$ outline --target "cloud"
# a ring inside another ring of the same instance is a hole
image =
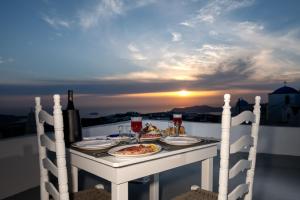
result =
[[[131,55],[134,60],[142,61],[147,60],[147,57],[140,53],[135,53]]]
[[[211,36],[215,36],[219,35],[218,32],[217,32],[213,30],[212,30],[210,31],[209,32],[210,37]]]
[[[156,80],[160,78],[159,74],[147,71],[143,71],[139,72],[133,72],[126,74],[112,76],[108,76],[101,79],[104,80],[135,80],[139,80],[141,82],[147,82],[152,80]]]
[[[132,52],[140,52],[140,50],[133,44],[129,44],[128,47],[128,49]]]
[[[209,24],[213,24],[217,19],[220,16],[231,11],[252,5],[254,2],[254,0],[212,0],[200,9],[198,10],[197,15],[186,21],[179,23],[186,26],[193,27],[197,24],[203,22]]]
[[[88,10],[81,10],[79,13],[79,25],[84,29],[89,29],[97,25],[99,21],[108,19],[115,16],[120,15],[122,15],[124,11],[124,5],[122,1],[120,0],[103,0],[95,6],[95,8]]]
[[[95,27],[101,22],[108,20],[114,17],[125,15],[128,12],[134,9],[140,8],[156,2],[156,0],[135,0],[126,2],[122,0],[105,0],[101,1],[91,9],[83,9],[79,11],[79,26],[85,30]]]
[[[52,27],[56,29],[61,28],[70,28],[71,26],[71,24],[72,22],[65,20],[54,17],[52,17],[52,18],[46,15],[44,15],[43,14],[42,19]]]
[[[146,6],[150,4],[152,4],[158,1],[156,0],[135,0],[137,1],[132,1],[136,3],[137,4],[133,7],[142,7]]]
[[[10,57],[11,58],[4,59],[4,58],[0,56],[0,64],[9,63],[11,63],[15,61],[14,59]]]
[[[215,16],[211,14],[208,14],[202,13],[198,15],[197,18],[198,20],[209,23],[214,23],[215,19]],[[217,15],[219,15],[218,13]]]
[[[212,81],[224,83],[223,87],[233,79],[237,84],[249,81],[259,82],[263,80],[273,82],[287,78],[297,81],[300,77],[299,72],[300,54],[299,29],[291,28],[278,31],[268,31],[267,20],[247,21],[239,21],[239,16],[226,15],[231,12],[254,4],[254,0],[216,0],[197,2],[193,2],[193,10],[189,4],[185,7],[178,2],[171,5],[158,1],[158,7],[164,10],[171,6],[175,9],[180,7],[180,12],[170,19],[168,14],[157,12],[158,17],[162,22],[158,22],[156,18],[150,19],[150,24],[148,19],[152,13],[152,6],[145,16],[145,20],[141,19],[145,25],[135,21],[136,14],[140,14],[140,10],[131,16],[131,11],[157,2],[152,0],[135,1],[117,0],[103,0],[84,8],[77,12],[80,28],[87,30],[107,22],[113,34],[109,35],[99,34],[94,38],[88,38],[89,42],[94,39],[99,47],[99,37],[103,40],[115,41],[117,47],[105,46],[114,56],[120,58],[121,62],[116,62],[116,70],[107,70],[99,69],[100,79],[97,74],[93,75],[102,81],[115,81],[120,80],[150,82],[160,81],[169,82],[185,81],[190,82],[204,81],[209,85],[209,76]],[[43,20],[55,28],[67,28],[73,26],[74,21],[70,22],[56,17],[50,17],[45,15]],[[128,17],[130,26],[124,28],[119,22],[109,21],[119,17]],[[0,58],[0,64],[4,62],[4,58]],[[241,66],[247,66],[249,72]],[[58,29],[56,36],[61,36]],[[109,57],[106,61],[110,62]]]
[[[122,80],[118,79],[89,81],[67,81],[59,80],[47,82],[43,81],[39,83],[29,84],[0,84],[0,95],[36,95],[53,94],[57,93],[64,94],[69,89],[73,89],[83,94],[90,94],[111,95],[146,92],[156,92],[163,91],[178,90],[178,87],[182,84],[177,84],[176,82],[172,81],[165,82],[161,81],[148,82],[146,81],[138,81],[142,79],[139,75],[147,76],[152,74],[143,73],[139,74],[136,74],[136,80]]]
[[[194,60],[195,72],[199,78],[206,75],[210,76],[218,72],[219,67],[231,60],[243,60],[246,58],[251,59],[252,64],[247,67],[251,68],[252,73],[245,77],[243,73],[239,76],[245,78],[249,81],[266,81],[277,82],[282,80],[283,74],[286,74],[285,78],[289,78],[292,82],[299,79],[300,43],[299,37],[300,33],[300,28],[291,28],[278,31],[268,31],[262,21],[258,22],[254,21],[234,21],[238,19],[229,18],[225,15],[232,11],[254,5],[254,0],[244,0],[240,1],[234,0],[217,0],[215,1],[210,1],[196,12],[188,19],[179,24],[189,28],[184,30],[185,34],[189,36],[188,38],[197,37],[201,32],[202,36],[199,40],[184,42],[189,45],[180,53],[192,55]],[[199,55],[189,52],[186,48],[195,49],[199,52]],[[200,49],[196,44],[202,42]],[[188,62],[183,63],[188,64]]]
[[[185,22],[182,22],[179,24],[187,27],[193,27],[195,26],[191,23],[187,21],[183,21]]]
[[[172,41],[175,42],[181,41],[182,37],[181,33],[175,32],[170,33],[172,34]]]
[[[131,43],[131,45],[130,43],[127,47],[130,52],[131,57],[133,60],[134,61],[143,61],[149,59],[144,55],[142,54],[139,48],[135,45]]]
[[[231,59],[218,63],[215,72],[209,75],[207,75],[199,77],[201,81],[202,82],[211,83],[209,84],[216,85],[223,84],[228,86],[229,85],[233,83],[238,83],[249,80],[250,77],[255,73],[253,68],[254,62],[251,58],[238,58],[231,60]]]

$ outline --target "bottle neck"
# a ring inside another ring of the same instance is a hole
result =
[[[73,91],[72,90],[68,90],[68,99],[67,110],[74,110],[75,109],[73,101]]]

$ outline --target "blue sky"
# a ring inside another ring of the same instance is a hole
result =
[[[283,81],[287,81],[290,85],[299,89],[300,85],[300,16],[300,2],[296,0],[281,1],[277,0],[183,0],[179,1],[131,0],[54,1],[50,0],[39,1],[35,0],[22,1],[10,0],[1,0],[0,5],[0,90],[2,98],[0,102],[6,109],[11,101],[16,102],[20,99],[28,99],[36,95],[49,95],[55,93],[65,93],[66,89],[73,88],[78,94],[107,96],[125,94],[176,91],[182,89],[197,91],[209,91],[230,92],[237,95],[248,94],[246,95],[265,94],[281,86]]]

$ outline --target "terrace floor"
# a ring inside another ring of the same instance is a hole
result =
[[[286,156],[262,154],[257,154],[257,161],[255,179],[253,200],[298,200],[300,196],[300,157],[294,156]],[[196,184],[200,185],[200,163],[195,163],[190,165],[172,170],[170,170],[160,174],[160,199],[164,200],[168,200],[177,195],[185,191],[188,191],[191,185]],[[148,200],[148,184],[129,183],[129,200]],[[80,179],[80,188],[84,188],[91,187],[100,182],[104,183],[106,189],[110,191],[110,186],[108,182],[85,172],[79,173]],[[6,200],[22,200],[26,199],[35,200],[39,200],[39,187],[36,187],[5,199]],[[219,157],[214,159],[214,191],[218,191],[218,181]],[[243,173],[240,176],[232,180],[230,186],[230,190],[244,178]],[[246,154],[239,154],[232,157],[231,163],[233,164]]]

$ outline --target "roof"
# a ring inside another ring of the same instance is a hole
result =
[[[243,99],[241,98],[239,98],[236,104],[236,108],[238,106],[249,106],[249,103]]]
[[[270,94],[299,94],[299,92],[295,89],[291,87],[285,86],[282,87],[277,89],[273,92]]]

